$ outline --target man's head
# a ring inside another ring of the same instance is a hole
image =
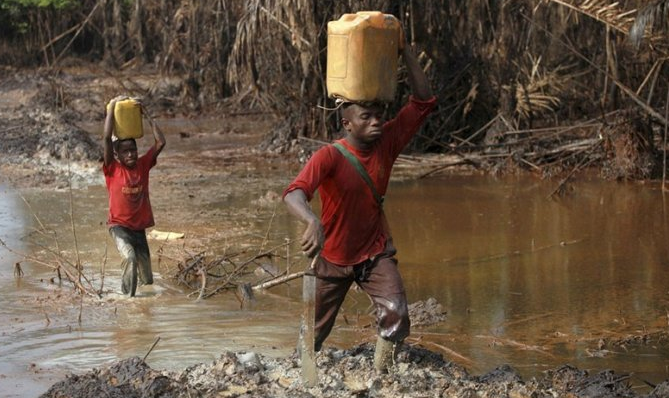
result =
[[[135,139],[129,139],[116,140],[113,143],[114,154],[120,163],[129,168],[134,168],[138,157],[137,150],[137,145]]]
[[[341,122],[350,139],[352,139],[354,144],[358,144],[363,149],[372,144],[380,138],[384,121],[384,108],[382,104],[378,103],[343,103],[341,113],[342,117]]]

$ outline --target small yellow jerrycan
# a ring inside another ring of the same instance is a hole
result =
[[[393,101],[397,85],[397,69],[401,37],[401,25],[394,16],[377,11],[362,11],[355,14],[343,14],[339,20],[328,22],[326,85],[329,98],[340,98],[351,101],[377,101],[386,102]]]
[[[114,112],[114,134],[118,139],[143,138],[143,129],[141,108],[135,100],[131,99],[116,101]],[[107,112],[111,112],[111,102],[107,104]]]

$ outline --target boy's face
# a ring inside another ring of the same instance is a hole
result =
[[[123,140],[118,142],[115,154],[120,163],[129,168],[133,168],[136,164],[138,156],[136,142],[133,140]]]
[[[382,127],[384,123],[384,111],[383,107],[379,105],[365,106],[357,104],[353,104],[346,108],[342,115],[342,123],[347,132],[353,136],[357,141],[366,144],[370,144],[376,141],[382,135]]]

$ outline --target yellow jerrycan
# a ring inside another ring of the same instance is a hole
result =
[[[131,99],[116,101],[116,105],[114,111],[114,134],[118,139],[143,138],[143,132],[142,115],[140,107],[135,100]],[[107,104],[107,112],[111,112],[111,102]]]
[[[340,98],[351,101],[375,101],[388,102],[394,100],[397,84],[397,70],[401,36],[401,25],[395,16],[377,11],[363,11],[353,14],[343,14],[339,20],[327,22],[327,56],[326,85],[329,98]]]

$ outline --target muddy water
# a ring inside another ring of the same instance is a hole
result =
[[[436,297],[448,309],[450,317],[446,325],[437,329],[451,335],[445,342],[472,362],[475,368],[483,369],[490,364],[509,361],[526,374],[560,363],[570,363],[585,369],[611,368],[655,381],[667,378],[668,347],[606,345],[598,350],[599,339],[605,343],[632,334],[643,334],[645,330],[667,329],[669,300],[667,246],[668,232],[666,204],[661,192],[648,186],[607,183],[595,180],[577,182],[570,197],[556,201],[545,199],[555,184],[525,179],[453,178],[405,183],[395,186],[389,206],[399,245],[409,292],[413,299]]]
[[[633,385],[642,385],[641,379],[656,383],[669,377],[669,347],[655,344],[612,345],[611,341],[667,327],[669,303],[669,265],[667,243],[669,236],[669,204],[655,186],[587,180],[576,181],[567,197],[555,201],[547,198],[556,183],[526,178],[460,176],[418,180],[392,181],[386,205],[410,302],[434,297],[443,305],[449,319],[443,324],[415,330],[411,338],[478,373],[508,362],[528,377],[566,362],[593,372],[605,369],[634,373]],[[101,179],[80,190],[52,192],[31,189],[21,191],[30,208],[13,189],[0,185],[0,238],[15,250],[48,259],[53,241],[31,232],[41,224],[58,231],[58,244],[64,255],[74,258],[74,234],[81,261],[98,287],[101,283],[101,266],[105,263],[103,299],[86,299],[81,309],[59,293],[50,269],[30,261],[22,261],[23,278],[12,276],[17,256],[0,249],[0,388],[3,396],[36,396],[65,373],[87,370],[120,358],[146,355],[156,339],[160,339],[146,360],[154,368],[180,369],[195,363],[212,361],[223,350],[253,350],[270,355],[286,355],[293,352],[301,310],[299,281],[259,294],[251,305],[242,307],[232,292],[199,302],[171,280],[167,249],[202,246],[219,253],[275,246],[300,235],[301,227],[289,217],[280,203],[264,199],[281,190],[300,167],[271,161],[250,160],[234,149],[253,140],[246,136],[177,136],[181,125],[168,126],[168,146],[152,176],[151,191],[158,229],[187,233],[184,242],[151,242],[156,285],[139,289],[139,297],[131,299],[120,296],[119,259],[104,226],[107,198]],[[368,299],[358,291],[350,293],[335,331],[327,343],[346,346],[373,339]],[[293,245],[288,254],[293,271],[304,265]],[[286,268],[286,259],[278,259],[275,264]]]

